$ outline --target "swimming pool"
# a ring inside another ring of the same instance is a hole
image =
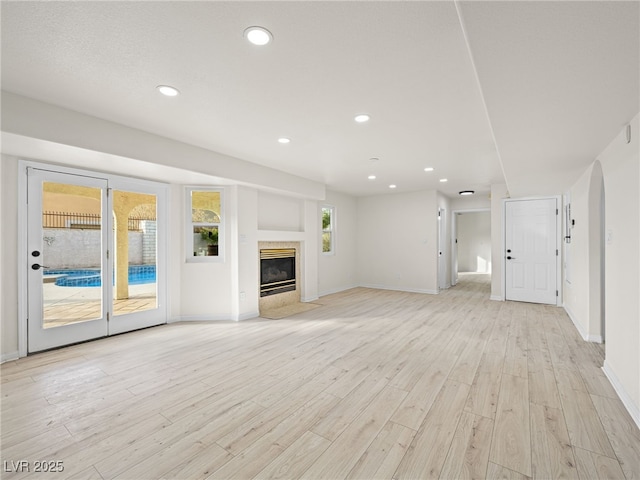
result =
[[[50,269],[45,272],[45,276],[56,275],[55,285],[65,287],[94,287],[101,286],[101,277],[99,269]],[[156,282],[156,265],[129,265],[128,279],[130,285],[145,284]]]

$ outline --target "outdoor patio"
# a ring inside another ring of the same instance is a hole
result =
[[[102,309],[100,296],[102,287],[61,287],[51,283],[43,284],[44,311],[44,328],[50,328],[100,318]],[[114,300],[113,311],[114,315],[122,315],[156,308],[156,283],[136,285],[129,285],[129,299]]]

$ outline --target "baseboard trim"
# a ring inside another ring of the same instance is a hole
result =
[[[307,303],[315,301],[319,299],[319,296],[314,296],[316,297],[305,297],[300,300],[303,303]]]
[[[416,293],[431,294],[435,295],[439,293],[437,290],[415,289],[406,288],[400,287],[395,287],[383,285],[371,284],[361,284],[360,287],[367,288],[385,290],[398,291],[412,293]]]
[[[640,429],[640,406],[635,405],[615,373],[612,369],[609,362],[605,359],[602,369],[605,375],[609,380],[620,399],[628,412],[638,427]]]
[[[573,324],[584,341],[589,341],[589,336],[577,320],[574,314],[570,308],[565,304],[563,307],[565,311],[571,320]]]
[[[587,341],[594,343],[598,343],[601,344],[603,343],[603,339],[601,335],[588,335],[588,337]]]
[[[255,311],[257,312],[249,312],[238,315],[236,320],[238,321],[242,321],[252,319],[258,317],[259,317],[259,312]]]
[[[235,321],[231,316],[222,316],[200,315],[184,315],[186,316],[181,316],[170,319],[169,323],[186,322],[201,322],[224,321]]]
[[[503,300],[505,299],[498,295],[491,295],[490,298],[490,300],[495,301],[505,301]]]
[[[19,359],[19,352],[15,351],[16,352],[11,352],[6,354],[2,354],[0,357],[0,364],[5,362],[12,361]]]
[[[359,286],[354,284],[355,285],[351,285],[337,288],[328,290],[326,291],[319,292],[319,297],[322,297],[328,295],[339,293],[355,288]]]

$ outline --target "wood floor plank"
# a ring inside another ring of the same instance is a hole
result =
[[[507,341],[503,373],[510,375],[518,376],[526,379],[528,374],[527,361],[527,349],[525,333],[526,329],[526,325],[522,319],[514,318],[511,323],[508,336]]]
[[[487,469],[494,422],[488,418],[464,412],[459,423],[441,473],[439,478],[446,479],[480,479],[485,477]]]
[[[611,457],[615,456],[610,440],[606,433],[589,394],[583,391],[571,389],[564,385],[559,385],[559,389],[565,418],[572,445],[600,454]]]
[[[178,462],[178,466],[174,464],[174,468],[158,478],[161,480],[186,480],[203,479],[209,476],[213,472],[217,470],[233,458],[233,455],[216,445],[214,445],[201,451],[187,460],[182,462]]]
[[[330,445],[331,441],[312,432],[307,431],[301,436],[280,455],[256,475],[254,479],[288,479],[299,478],[316,460]]]
[[[486,341],[478,339],[470,339],[467,344],[464,350],[459,357],[449,376],[450,379],[471,385],[473,381],[484,352]]]
[[[531,480],[531,477],[527,476],[491,462],[489,462],[486,479],[489,480]]]
[[[405,454],[416,433],[413,429],[408,428],[390,421],[385,426],[381,431],[376,438],[358,460],[346,478],[351,479],[360,479],[391,478]]]
[[[394,475],[394,479],[438,478],[445,461],[449,446],[452,440],[460,418],[463,412],[464,405],[470,388],[467,384],[451,381],[447,381],[439,393],[437,398],[416,435],[407,452]]]
[[[485,353],[481,360],[475,377],[465,406],[465,411],[490,418],[495,418],[496,411],[502,376],[504,357],[494,353]]]
[[[362,455],[384,427],[407,394],[405,391],[387,386],[332,444],[311,466],[301,477],[310,479],[325,478],[337,479],[346,477]]]
[[[534,479],[550,480],[576,478],[578,474],[574,457],[565,423],[564,416],[561,409],[554,408],[534,403],[530,403],[531,427],[532,459],[532,473]]]
[[[625,409],[620,399],[590,395],[608,438],[615,452],[617,458],[627,479],[636,479],[640,478],[640,432],[629,414]]]
[[[490,460],[494,463],[501,465],[527,476],[531,477],[531,447],[529,413],[529,400],[527,380],[517,376],[503,374],[492,440]]]
[[[577,468],[580,480],[599,480],[603,479],[612,480],[625,480],[625,476],[619,462],[615,459],[594,453],[577,447],[573,447],[575,460],[576,458]]]
[[[561,408],[561,404],[556,382],[554,371],[543,368],[529,372],[528,378],[529,380],[529,393],[531,403],[542,405],[557,409]]]
[[[339,400],[336,396],[322,392],[294,411],[285,419],[272,429],[253,442],[245,449],[236,454],[233,459],[217,470],[208,478],[213,479],[239,479],[252,478],[272,462],[274,458],[278,459],[282,453],[308,430],[309,426],[327,413]]]
[[[584,364],[579,367],[579,371],[586,388],[590,394],[616,399],[619,398],[618,397],[612,385],[602,371],[600,367],[592,365]]]
[[[336,439],[350,424],[388,384],[386,379],[384,367],[377,367],[376,370],[363,381],[346,397],[340,400],[338,404],[321,419],[318,420],[309,430],[332,441]]]
[[[426,416],[447,378],[457,358],[451,355],[442,355],[436,360],[424,366],[424,373],[415,383],[404,400],[395,413],[391,418],[392,421],[413,429],[417,431]]]

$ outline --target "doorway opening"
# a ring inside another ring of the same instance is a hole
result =
[[[458,210],[453,212],[452,221],[452,284],[457,285],[459,274],[491,274],[492,270],[491,245],[491,214],[490,209],[475,209],[471,210]]]

